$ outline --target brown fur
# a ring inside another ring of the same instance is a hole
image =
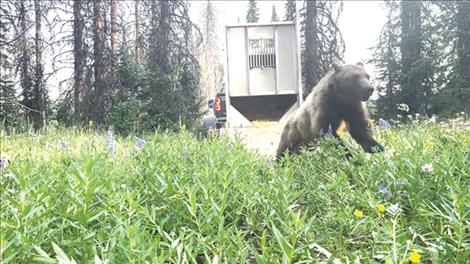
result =
[[[277,152],[277,159],[280,159],[286,152],[290,154],[297,154],[302,146],[306,146],[319,137],[321,128],[326,135],[330,124],[332,128],[333,136],[339,138],[336,131],[344,120],[347,124],[351,135],[361,147],[368,153],[383,151],[383,147],[373,139],[368,117],[368,111],[361,101],[367,101],[373,90],[369,82],[369,77],[364,69],[362,64],[340,66],[335,64],[333,68],[323,77],[308,96],[302,105],[290,116],[285,125]]]

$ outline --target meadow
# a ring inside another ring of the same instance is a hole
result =
[[[123,138],[103,131],[68,129],[51,127],[35,133],[2,133],[1,151],[5,153],[1,171],[1,263],[388,263],[470,263],[470,133],[468,119],[461,118],[440,123],[422,120],[390,128],[374,127],[376,138],[385,146],[386,152],[372,155],[365,153],[345,135],[346,142],[355,158],[347,162],[340,150],[331,146],[334,140],[326,136],[318,145],[296,157],[287,157],[282,166],[252,151],[246,150],[241,143],[224,137],[203,140],[184,130],[178,133],[159,132]]]

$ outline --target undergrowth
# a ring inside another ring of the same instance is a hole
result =
[[[417,260],[423,263],[466,263],[470,257],[470,131],[465,125],[448,123],[443,125],[422,122],[388,129],[375,129],[375,136],[385,147],[385,152],[372,155],[366,154],[347,137],[348,145],[354,157],[351,161],[345,160],[341,149],[330,147],[332,139],[327,137],[316,146],[296,157],[287,157],[281,165],[244,149],[240,142],[231,142],[226,138],[200,140],[187,132],[146,134],[145,142],[132,136],[122,138],[97,132],[49,128],[37,134],[30,133],[2,135],[1,151],[7,153],[9,161],[1,171],[1,249],[2,263],[110,263],[270,263],[318,263],[331,261],[373,263],[406,263]]]

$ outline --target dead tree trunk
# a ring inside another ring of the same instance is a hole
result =
[[[74,61],[74,82],[73,86],[74,96],[74,119],[77,124],[83,121],[83,108],[85,91],[84,78],[84,71],[86,56],[84,49],[83,37],[84,33],[84,22],[83,17],[81,13],[83,6],[83,0],[75,0],[73,4],[73,14],[74,16],[73,29],[74,49],[73,47]]]
[[[115,59],[117,50],[117,25],[116,14],[117,4],[116,0],[111,0],[111,50],[113,58],[114,59]]]
[[[42,16],[41,11],[42,13],[40,2],[40,0],[34,0],[35,14],[35,48],[36,62],[35,79],[35,83],[33,91],[33,95],[36,103],[36,108],[38,111],[35,115],[35,124],[37,127],[41,127],[45,126],[47,121],[46,112],[46,98],[44,86],[44,78],[43,51],[43,42],[41,16]]]
[[[140,29],[139,8],[140,0],[136,0],[135,3],[135,60],[137,65],[140,65],[141,61],[141,57],[140,38]]]
[[[94,76],[95,80],[94,81],[94,96],[95,100],[93,113],[92,118],[97,124],[102,124],[104,120],[104,106],[105,80],[105,76],[106,72],[104,55],[105,43],[103,28],[103,0],[95,0],[94,5]]]
[[[22,90],[22,99],[21,103],[25,108],[25,115],[26,119],[32,118],[34,114],[36,114],[37,109],[35,109],[33,93],[33,80],[30,67],[30,60],[31,60],[29,48],[29,44],[26,37],[28,29],[26,22],[26,12],[25,2],[21,0],[20,4],[18,18],[19,26],[21,34],[20,41],[20,48],[21,56],[19,57],[20,71],[20,82]]]

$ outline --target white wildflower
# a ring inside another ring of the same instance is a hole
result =
[[[386,211],[390,214],[394,215],[399,213],[400,212],[400,208],[398,203],[394,204],[393,204],[386,209]]]
[[[431,173],[433,170],[433,166],[430,162],[429,164],[424,164],[421,168],[422,172],[427,173]]]

